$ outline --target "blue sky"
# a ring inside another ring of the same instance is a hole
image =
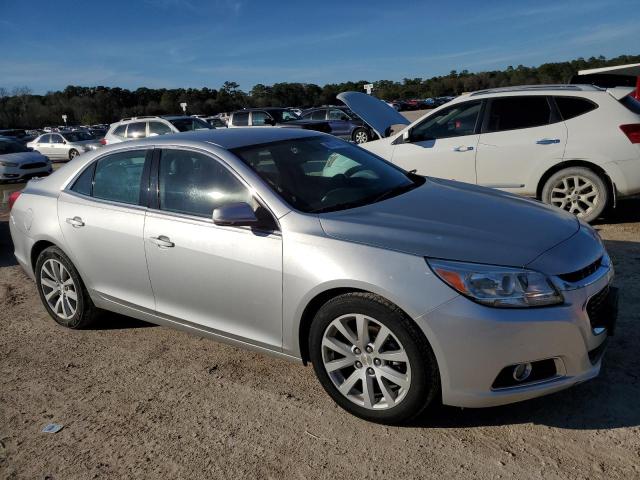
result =
[[[48,1],[0,0],[0,87],[28,86],[37,93],[63,88],[69,84],[88,86],[103,85],[130,88],[219,87],[226,79],[238,82],[245,91],[257,83],[292,82],[330,83],[351,80],[401,79],[405,77],[428,77],[448,73],[451,69],[478,71],[572,59],[581,56],[640,54],[640,12],[637,1],[584,0],[523,2],[513,0],[502,2],[456,0],[443,2],[369,1],[164,0]]]

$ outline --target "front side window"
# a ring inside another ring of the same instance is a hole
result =
[[[509,96],[511,97],[497,98],[490,100],[488,121],[485,131],[486,133],[542,126],[551,123],[552,119],[552,113],[547,96]]]
[[[411,130],[412,141],[417,142],[469,135],[471,135],[475,133],[479,115],[481,110],[482,101],[472,101],[454,105],[444,109],[431,115],[418,125]]]
[[[252,204],[252,198],[247,188],[232,174],[216,160],[208,156],[191,151],[166,149],[162,151],[159,168],[159,175],[160,209],[168,211],[209,218],[212,216],[213,210],[225,204],[243,202]]]
[[[424,177],[414,177],[368,152],[338,139],[322,137],[308,137],[240,148],[232,151],[251,168],[279,195],[294,208],[304,212],[313,212],[318,213],[357,207],[378,201],[401,193],[424,183]]]
[[[317,110],[313,112],[311,116],[311,120],[325,120],[325,110]]]
[[[149,136],[156,135],[162,135],[172,133],[171,128],[164,123],[155,121],[151,121],[149,124]]]
[[[241,112],[233,114],[233,125],[236,126],[248,126],[249,117],[249,113],[247,112]]]
[[[61,135],[57,134],[53,134],[49,137],[51,137],[50,143],[60,144],[64,143],[64,141]]]
[[[141,190],[141,182],[145,160],[146,150],[137,150],[112,154],[102,158],[97,163],[94,177],[93,188],[93,197],[111,201],[129,204],[138,204]]]
[[[146,122],[135,122],[129,124],[127,132],[127,138],[133,139],[146,138]]]

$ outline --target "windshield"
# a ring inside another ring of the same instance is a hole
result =
[[[301,118],[292,111],[288,110],[266,110],[275,119],[277,123],[285,123],[291,121],[299,120]]]
[[[179,118],[169,120],[171,124],[172,124],[181,132],[206,129],[212,129],[212,126],[206,122],[198,118]]]
[[[257,173],[287,202],[296,209],[308,213],[319,213],[347,209],[372,203],[407,191],[425,182],[424,178],[411,175],[364,150],[344,141],[328,137],[308,137],[240,148],[233,151],[239,158]]]
[[[0,155],[26,152],[31,151],[27,147],[20,143],[15,141],[9,140],[0,139]]]
[[[94,136],[87,132],[78,131],[76,132],[64,133],[63,136],[68,142],[77,142],[91,140],[95,140]]]

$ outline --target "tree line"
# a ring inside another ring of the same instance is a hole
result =
[[[336,103],[336,95],[345,90],[363,91],[363,84],[374,83],[374,95],[385,100],[454,96],[469,91],[515,85],[551,83],[566,83],[578,70],[623,64],[640,62],[640,55],[623,55],[608,59],[602,56],[555,63],[546,63],[536,67],[510,66],[504,70],[472,73],[466,70],[452,71],[447,75],[428,78],[406,78],[402,81],[381,80],[372,82],[368,80],[328,84],[321,87],[310,83],[276,83],[272,85],[257,84],[248,92],[242,91],[236,82],[227,81],[218,89],[207,88],[153,89],[142,87],[133,91],[117,87],[98,86],[94,87],[70,86],[61,91],[54,91],[41,95],[34,95],[27,86],[10,90],[0,87],[0,128],[36,128],[48,125],[59,125],[63,114],[68,115],[68,124],[85,124],[110,123],[124,117],[132,116],[180,113],[180,102],[188,103],[188,113],[211,115],[247,107],[286,106],[308,107]]]

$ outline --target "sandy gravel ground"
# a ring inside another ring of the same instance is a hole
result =
[[[56,325],[41,306],[34,285],[15,263],[5,215],[0,221],[0,479],[179,478],[183,479],[240,478],[272,479],[351,478],[462,478],[627,479],[640,478],[640,330],[640,200],[624,202],[608,223],[598,226],[614,259],[617,270],[616,284],[622,289],[618,333],[610,345],[600,377],[563,393],[510,406],[481,410],[464,410],[442,407],[407,427],[386,427],[359,420],[335,406],[316,381],[311,369],[111,314],[92,330],[70,331]],[[40,433],[48,422],[65,425],[58,434]]]

